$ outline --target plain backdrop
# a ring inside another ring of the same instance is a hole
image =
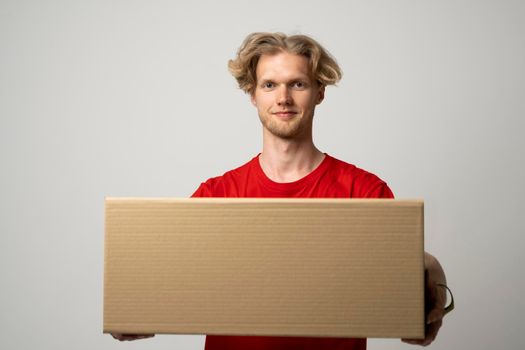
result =
[[[456,310],[447,317],[433,349],[520,349],[522,344],[525,283],[523,268],[524,201],[525,31],[525,5],[524,1],[305,1],[123,1],[74,1],[0,0],[0,349],[203,349],[204,337],[195,335],[161,335],[149,340],[123,344],[102,333],[103,247],[104,196],[188,197],[203,180],[242,165],[261,150],[261,129],[255,110],[228,72],[226,66],[247,34],[256,31],[276,31],[311,34],[335,56],[345,73],[340,85],[327,88],[326,99],[316,110],[314,138],[320,150],[377,174],[389,184],[398,198],[425,198],[426,250],[436,255],[443,264],[456,299]],[[417,349],[394,339],[370,339],[369,349]]]

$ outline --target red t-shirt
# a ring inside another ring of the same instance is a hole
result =
[[[387,184],[376,176],[355,166],[326,155],[320,165],[306,176],[296,181],[288,183],[277,183],[268,178],[263,171],[259,162],[259,154],[247,163],[240,167],[227,172],[222,176],[212,178],[201,184],[191,197],[283,197],[316,198],[394,198]],[[206,339],[205,350],[339,350],[366,350],[366,339],[305,337],[234,336],[225,336],[209,335]]]

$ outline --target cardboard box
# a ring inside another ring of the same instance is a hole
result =
[[[160,333],[297,336],[423,338],[424,332],[423,205],[421,201],[367,199],[253,199],[213,198],[171,199],[106,198],[104,296],[104,332],[133,333]]]

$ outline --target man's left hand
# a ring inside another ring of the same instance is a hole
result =
[[[445,313],[446,299],[446,290],[443,286],[439,286],[439,284],[446,285],[446,279],[445,274],[438,260],[433,256],[425,252],[425,311],[426,315],[425,335],[425,339],[402,339],[402,341],[410,344],[426,346],[430,345],[435,339],[442,324],[442,321]]]

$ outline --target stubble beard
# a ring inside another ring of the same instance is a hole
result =
[[[298,137],[305,132],[306,127],[305,123],[302,123],[302,118],[305,116],[296,116],[288,121],[278,120],[274,117],[270,115],[259,115],[260,120],[264,128],[268,130],[272,134],[280,138],[287,139],[292,139]]]

